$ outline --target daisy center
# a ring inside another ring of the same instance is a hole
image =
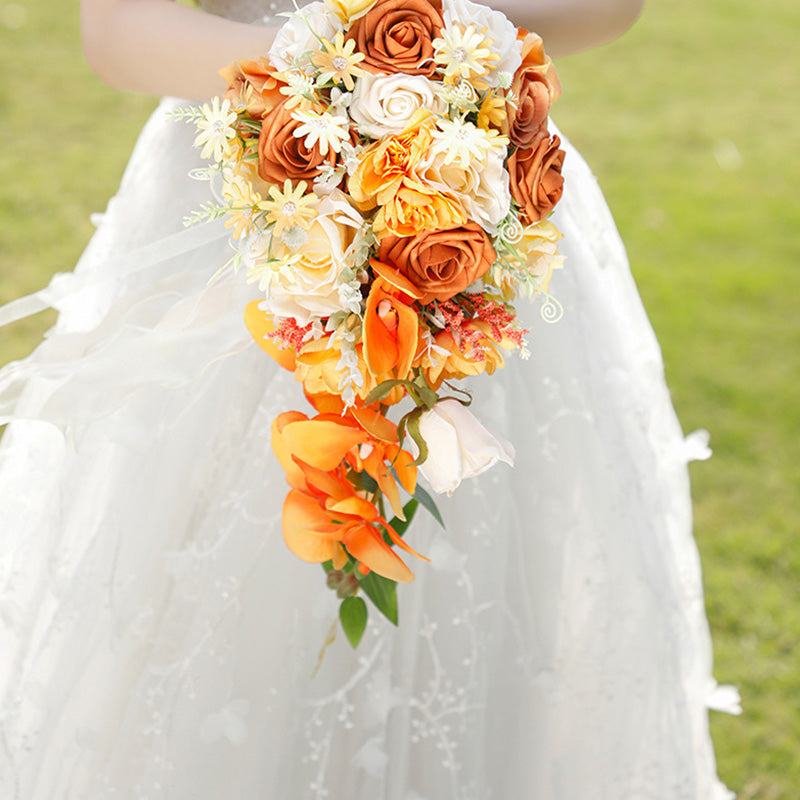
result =
[[[462,62],[466,60],[467,56],[466,51],[462,48],[456,48],[453,52],[453,59],[458,62]]]
[[[343,56],[337,56],[332,59],[332,64],[335,70],[340,71],[344,70],[348,67],[348,63],[347,59]]]
[[[297,210],[296,204],[290,201],[288,201],[283,205],[282,210],[283,215],[289,217],[295,214]]]

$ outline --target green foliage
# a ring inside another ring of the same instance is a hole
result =
[[[800,784],[800,713],[796,699],[800,693],[800,469],[796,444],[800,421],[799,365],[800,211],[795,187],[800,185],[800,161],[796,156],[800,73],[793,58],[800,35],[800,6],[796,0],[706,0],[648,0],[641,20],[617,43],[559,62],[564,94],[554,109],[554,118],[589,160],[605,191],[629,251],[635,276],[664,352],[667,375],[684,429],[710,428],[715,458],[692,468],[697,538],[701,550],[718,679],[741,687],[745,712],[741,718],[711,715],[720,775],[745,800],[793,800]],[[0,10],[0,65],[6,78],[0,89],[0,303],[42,287],[54,271],[71,269],[91,233],[90,212],[102,210],[117,185],[136,134],[155,100],[111,91],[92,76],[80,53],[77,5],[30,0],[19,15]],[[29,352],[54,317],[46,314],[0,331],[0,363]],[[31,120],[53,119],[32,135]]]
[[[370,599],[381,613],[394,625],[398,625],[398,613],[397,586],[396,582],[370,571],[366,576],[359,576],[359,586]]]
[[[357,647],[361,639],[366,628],[367,620],[367,606],[363,599],[359,597],[349,596],[341,602],[339,615],[342,628],[348,640],[353,648]]]

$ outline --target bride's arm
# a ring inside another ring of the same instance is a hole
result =
[[[81,0],[81,28],[84,52],[90,65],[103,81],[115,88],[131,91],[200,99],[224,92],[226,84],[217,73],[220,68],[239,58],[255,58],[266,54],[277,29],[234,22],[167,0]]]
[[[89,63],[102,80],[115,88],[161,95],[165,94],[196,99],[207,98],[224,90],[224,83],[217,73],[221,67],[238,58],[254,58],[267,53],[276,29],[233,22],[181,5],[171,0],[81,0],[81,24],[84,50]],[[644,0],[494,0],[490,4],[503,12],[517,24],[535,31],[543,36],[549,54],[559,56],[606,42],[621,34],[637,17]]]
[[[554,57],[562,56],[608,42],[624,33],[637,18],[645,0],[482,0],[505,14],[516,24],[542,35],[548,54]]]

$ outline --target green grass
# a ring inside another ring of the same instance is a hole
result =
[[[701,549],[718,679],[741,687],[746,714],[739,718],[711,715],[721,777],[746,800],[795,800],[800,784],[800,545],[793,537],[800,528],[800,471],[797,440],[800,429],[800,333],[798,252],[800,163],[796,156],[800,78],[794,54],[800,37],[800,4],[795,0],[705,0],[650,0],[640,23],[615,44],[563,60],[559,69],[565,91],[553,115],[593,166],[605,190],[630,253],[634,273],[662,345],[673,398],[686,430],[707,426],[713,434],[714,460],[692,466],[697,538]],[[70,269],[90,235],[89,212],[102,210],[117,184],[135,136],[154,100],[106,90],[90,73],[80,54],[76,4],[0,2],[0,65],[5,76],[0,89],[0,303],[44,285],[52,272]],[[27,353],[53,318],[47,315],[0,331],[0,363]]]

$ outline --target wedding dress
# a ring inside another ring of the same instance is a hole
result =
[[[533,356],[473,385],[477,417],[516,445],[516,467],[499,466],[439,501],[447,529],[420,513],[411,532],[413,546],[432,559],[400,593],[400,627],[394,628],[373,611],[366,636],[355,652],[340,633],[319,660],[338,608],[320,569],[295,559],[282,542],[279,512],[288,487],[268,444],[271,419],[283,410],[303,407],[299,385],[252,344],[241,317],[252,290],[238,275],[209,286],[208,279],[230,255],[221,222],[185,229],[181,220],[206,199],[207,186],[188,176],[198,162],[189,125],[165,119],[177,101],[165,100],[144,128],[122,182],[75,272],[57,276],[46,290],[0,310],[0,323],[52,304],[60,313],[57,325],[33,355],[0,371],[0,422],[10,421],[0,451],[0,791],[3,799],[336,800],[720,800],[731,796],[717,779],[706,711],[726,698],[714,684],[697,552],[692,539],[687,460],[709,455],[701,436],[683,437],[665,386],[660,351],[637,294],[615,226],[587,165],[566,142],[566,193],[555,214],[567,263],[551,283],[565,316],[551,325],[528,306]],[[276,10],[274,3],[205,0],[205,10],[251,21]]]

